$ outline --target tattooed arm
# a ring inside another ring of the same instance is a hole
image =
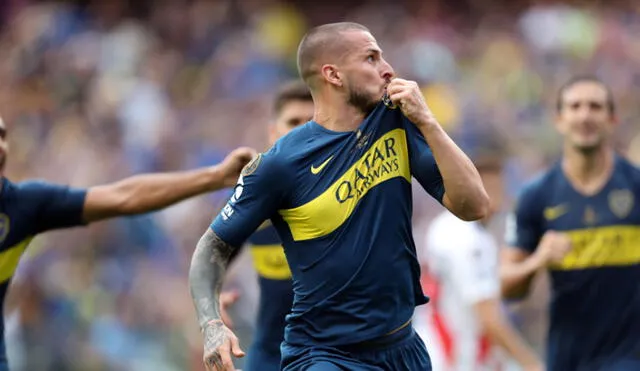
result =
[[[189,274],[190,291],[195,305],[198,320],[204,336],[204,361],[208,370],[225,371],[234,369],[231,357],[231,352],[236,357],[244,357],[244,352],[240,349],[237,337],[223,323],[220,317],[219,304],[220,291],[227,267],[233,253],[237,249],[222,240],[209,228],[198,243],[192,258]]]
[[[235,336],[222,320],[220,310],[220,289],[231,258],[258,227],[262,223],[276,213],[285,197],[289,183],[281,180],[293,178],[288,172],[291,167],[284,163],[277,154],[278,150],[273,147],[266,154],[257,156],[242,172],[232,195],[226,205],[213,221],[210,227],[200,240],[193,255],[189,274],[190,290],[197,312],[197,317],[204,334],[205,349],[204,360],[209,370],[224,371],[233,370],[231,355],[240,357],[244,355]]]

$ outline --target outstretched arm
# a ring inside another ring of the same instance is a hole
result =
[[[244,352],[240,349],[237,337],[225,326],[221,319],[219,301],[220,291],[228,265],[236,248],[228,244],[221,239],[209,228],[199,241],[193,255],[189,272],[189,282],[190,290],[197,314],[198,321],[204,335],[204,363],[210,370],[234,370],[230,355],[232,354],[236,357],[244,357]]]
[[[239,348],[237,338],[223,323],[220,311],[220,290],[230,261],[238,250],[261,223],[270,218],[279,207],[284,191],[285,167],[281,165],[273,148],[268,152],[255,158],[245,169],[239,178],[233,194],[226,205],[214,220],[210,227],[201,238],[194,252],[189,273],[189,282],[191,295],[196,308],[198,321],[204,334],[204,361],[209,369],[220,371],[225,370],[232,370],[231,355],[239,357],[245,354]]]
[[[194,196],[232,186],[236,183],[242,169],[251,159],[256,152],[248,148],[238,148],[228,155],[222,163],[208,168],[189,171],[166,173],[137,175],[114,183],[90,188],[87,193],[83,209],[83,221],[87,223],[117,216],[137,214],[153,211],[166,207]]]

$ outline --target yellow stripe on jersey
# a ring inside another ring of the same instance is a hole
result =
[[[277,280],[281,280],[290,279],[292,276],[282,245],[252,245],[250,250],[252,254],[255,268],[259,275],[265,278]]]
[[[404,129],[395,129],[380,137],[362,157],[337,180],[332,184],[319,196],[303,205],[292,209],[280,210],[280,214],[289,226],[294,240],[299,241],[314,239],[330,234],[342,225],[353,212],[360,199],[376,186],[388,180],[398,177],[411,181],[409,158],[406,135]]]
[[[553,265],[551,269],[560,270],[572,270],[590,268],[605,267],[626,266],[640,263],[640,226],[608,226],[604,227],[599,227],[569,231],[567,232],[572,242],[572,249],[560,264]]]
[[[0,253],[0,284],[10,279],[14,275],[15,271],[26,248],[29,244],[33,238],[33,236],[27,238],[15,245],[4,251]]]

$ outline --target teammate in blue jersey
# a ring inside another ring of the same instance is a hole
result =
[[[489,200],[477,171],[469,159],[445,133],[427,106],[416,83],[397,78],[368,29],[356,23],[334,23],[313,28],[303,39],[298,50],[298,67],[313,96],[315,110],[313,120],[295,129],[244,168],[232,197],[197,244],[190,271],[190,284],[205,342],[205,362],[211,370],[233,370],[231,355],[243,356],[235,335],[220,320],[218,297],[220,284],[230,257],[264,220],[270,219],[282,241],[293,277],[294,303],[287,320],[281,367],[285,370],[430,370],[430,361],[423,342],[414,332],[411,320],[415,307],[427,302],[419,283],[420,269],[412,236],[411,220],[412,212],[411,180],[413,175],[428,193],[462,219],[473,220],[484,217],[489,210]]]
[[[613,150],[612,133],[616,125],[614,102],[610,91],[601,81],[593,77],[576,77],[563,86],[558,97],[556,126],[564,138],[563,157],[558,163],[526,186],[519,198],[514,216],[508,226],[507,242],[512,248],[505,250],[502,271],[503,292],[509,297],[520,297],[525,294],[535,273],[543,269],[550,270],[552,287],[547,353],[548,371],[615,371],[640,370],[640,171]]]
[[[82,189],[48,183],[43,181],[29,181],[14,183],[5,177],[4,170],[8,154],[8,147],[6,139],[7,129],[4,123],[0,118],[0,306],[3,306],[9,284],[22,255],[30,242],[37,234],[50,230],[85,225],[91,222],[113,217],[150,212],[170,205],[190,197],[234,185],[242,168],[253,156],[253,151],[247,148],[240,148],[234,151],[219,165],[207,168],[184,172],[138,175],[115,183]],[[3,321],[0,322],[0,371],[7,370],[8,366],[4,344],[4,332]]]
[[[291,310],[293,299],[293,291],[291,273],[278,235],[271,222],[265,222],[248,240],[255,268],[259,278],[260,298],[256,322],[256,331],[253,337],[253,342],[247,353],[247,360],[243,368],[244,371],[280,371],[280,345],[284,338],[285,317]],[[302,81],[298,81],[285,84],[276,94],[273,109],[274,115],[273,123],[269,126],[269,140],[271,145],[294,128],[311,120],[314,110],[313,101],[308,88]],[[226,309],[238,297],[236,292],[226,292],[221,294],[220,301],[222,318],[229,327],[229,317],[226,313]]]

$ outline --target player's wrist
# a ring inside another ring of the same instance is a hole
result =
[[[439,123],[435,118],[426,118],[414,123],[425,139],[429,143],[434,140],[437,141],[441,139],[446,133]]]
[[[220,319],[213,319],[206,321],[201,327],[201,332],[203,332],[204,333],[207,329],[212,328],[217,328],[222,327],[224,326],[224,322]]]
[[[431,112],[425,112],[424,114],[420,115],[418,120],[414,123],[422,132],[422,130],[426,130],[441,129],[441,126],[435,117]]]
[[[532,273],[544,267],[548,264],[548,259],[541,249],[537,249],[531,256],[529,260],[531,264],[531,269]]]
[[[218,190],[224,186],[225,177],[226,175],[223,166],[220,164],[211,166],[203,170],[204,172],[204,176],[207,180],[206,185],[207,183],[207,189],[210,191]]]

